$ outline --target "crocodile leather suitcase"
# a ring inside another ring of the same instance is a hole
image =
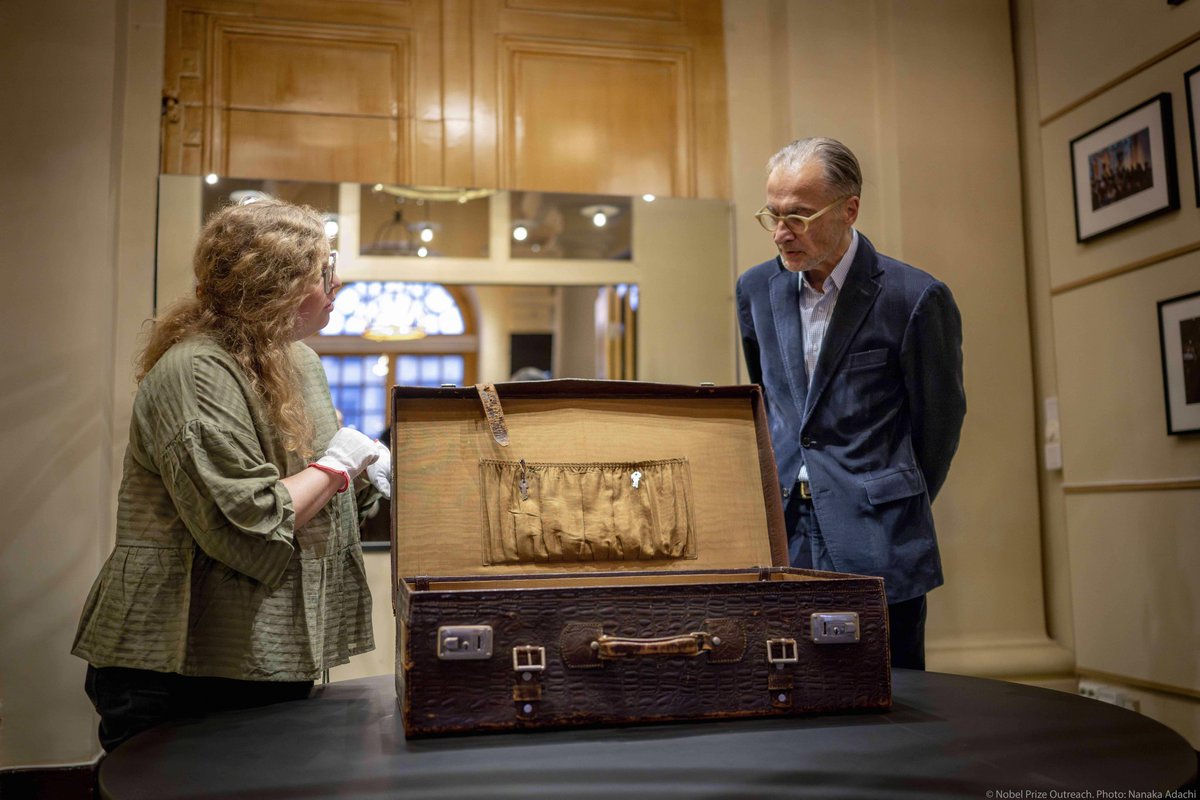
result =
[[[714,718],[786,716],[844,709],[889,709],[891,702],[887,612],[882,579],[788,568],[783,516],[761,393],[757,386],[693,387],[633,382],[562,380],[441,389],[395,387],[393,394],[393,597],[397,628],[396,688],[406,736]]]

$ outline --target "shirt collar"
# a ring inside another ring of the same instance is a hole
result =
[[[846,251],[825,281],[824,286],[824,292],[828,293],[831,283],[834,290],[839,290],[844,284],[846,276],[857,252],[859,241],[859,235],[856,229],[851,228],[852,240]],[[802,293],[806,288],[806,283],[803,272],[799,273],[800,286]]]

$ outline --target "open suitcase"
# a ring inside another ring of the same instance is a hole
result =
[[[782,716],[852,708],[887,709],[891,703],[887,615],[882,579],[787,568],[786,535],[761,392],[757,386],[695,387],[632,382],[557,380],[471,388],[393,389],[393,585],[397,627],[396,687],[406,735],[711,718]]]

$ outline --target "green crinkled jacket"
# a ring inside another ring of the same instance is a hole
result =
[[[229,354],[208,337],[196,336],[173,346],[143,379],[135,400],[118,501],[116,545],[92,587],[82,614],[72,652],[97,667],[116,666],[237,679],[289,681],[316,680],[322,671],[372,649],[371,606],[358,532],[359,514],[372,512],[380,495],[360,477],[353,492],[338,494],[305,526],[295,530],[292,499],[280,479],[303,469],[306,462],[283,448],[248,380]],[[315,427],[316,458],[339,427],[319,357],[303,343],[294,343],[293,356],[300,370],[303,396]]]

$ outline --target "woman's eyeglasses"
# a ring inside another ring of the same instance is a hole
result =
[[[338,254],[337,250],[331,250],[326,266],[321,269],[321,276],[324,292],[328,295],[332,290],[336,269]]]

